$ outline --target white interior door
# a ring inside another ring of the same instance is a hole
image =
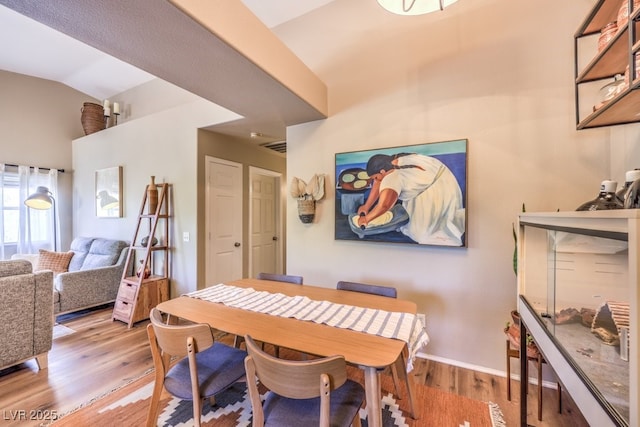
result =
[[[280,195],[280,174],[256,168],[250,168],[250,222],[249,226],[250,240],[250,276],[255,277],[259,272],[282,273],[282,245],[280,239],[279,205]]]
[[[242,244],[242,165],[237,163],[210,157],[206,157],[206,164],[206,251],[206,286],[242,278],[243,251]]]

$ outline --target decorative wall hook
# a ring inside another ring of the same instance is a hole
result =
[[[290,193],[293,198],[297,200],[299,217],[302,223],[312,223],[315,215],[315,203],[324,197],[324,174],[315,174],[311,179],[308,184],[296,177],[293,177],[290,188]]]

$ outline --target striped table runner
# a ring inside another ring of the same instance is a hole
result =
[[[429,342],[429,338],[425,330],[425,326],[421,318],[413,314],[387,311],[346,305],[325,301],[312,300],[304,296],[290,296],[247,288],[219,284],[204,289],[186,294],[187,296],[246,310],[284,317],[288,317],[371,334],[401,340],[408,344],[409,356],[406,367],[409,373],[413,368],[413,362],[418,351]]]

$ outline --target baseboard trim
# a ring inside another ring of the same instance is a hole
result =
[[[506,378],[506,371],[493,369],[482,366],[466,363],[421,352],[418,352],[416,356],[424,359],[431,360],[436,362],[471,370],[492,375]],[[558,383],[544,380],[542,382],[543,387],[554,389],[557,389],[557,384]],[[520,381],[520,374],[511,374],[511,380]],[[529,377],[529,383],[532,384],[537,385],[537,377]]]

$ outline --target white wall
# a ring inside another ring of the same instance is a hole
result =
[[[612,141],[610,154],[611,170],[611,179],[615,180],[621,185],[624,181],[624,172],[630,170],[640,167],[640,124],[628,124],[630,125],[617,126],[610,129],[611,141]]]
[[[123,124],[129,121],[136,120],[147,115],[151,115],[176,106],[193,102],[198,97],[185,90],[160,79],[156,78],[119,94],[109,97],[112,107],[114,102],[119,102],[122,114],[118,118],[118,123]]]
[[[295,47],[329,85],[330,119],[288,128],[288,175],[304,177],[316,172],[329,174],[327,198],[319,204],[314,225],[305,225],[298,221],[294,199],[288,198],[288,273],[303,275],[306,283],[333,286],[341,279],[397,286],[400,297],[416,301],[419,311],[426,314],[431,342],[426,349],[429,356],[483,369],[505,371],[503,328],[516,301],[516,283],[512,265],[513,248],[512,226],[524,202],[528,211],[574,210],[581,203],[596,196],[603,178],[623,179],[625,169],[640,165],[637,126],[575,131],[573,74],[573,34],[594,3],[586,0],[568,2],[552,0],[525,2],[505,0],[467,1],[421,20],[380,15],[370,28],[360,21],[340,26],[340,13],[333,4],[296,22],[293,27],[279,26],[277,32]],[[334,154],[340,152],[450,140],[468,138],[468,248],[423,247],[334,240]],[[340,51],[327,55],[322,41],[304,34],[318,34],[330,15],[337,20],[328,38],[345,40]],[[342,6],[366,8],[362,3],[345,1]]]
[[[68,247],[71,239],[71,190],[73,175],[71,157],[71,140],[84,135],[81,123],[81,109],[84,102],[97,102],[93,98],[59,83],[0,70],[0,162],[5,163],[62,169],[66,169],[64,173],[59,174],[57,207],[60,218],[60,237],[62,248]]]
[[[196,231],[197,183],[196,176],[197,128],[232,119],[236,115],[207,101],[195,97],[191,102],[121,124],[73,141],[73,210],[74,236],[95,236],[121,239],[130,241],[133,236],[144,191],[152,175],[156,177],[156,183],[166,182],[172,184],[172,216],[170,224],[171,244],[172,248],[170,269],[172,298],[196,289],[197,235]],[[97,218],[95,214],[95,170],[114,166],[123,166],[124,217],[115,219],[109,218]],[[183,232],[190,232],[190,242],[182,242]]]

